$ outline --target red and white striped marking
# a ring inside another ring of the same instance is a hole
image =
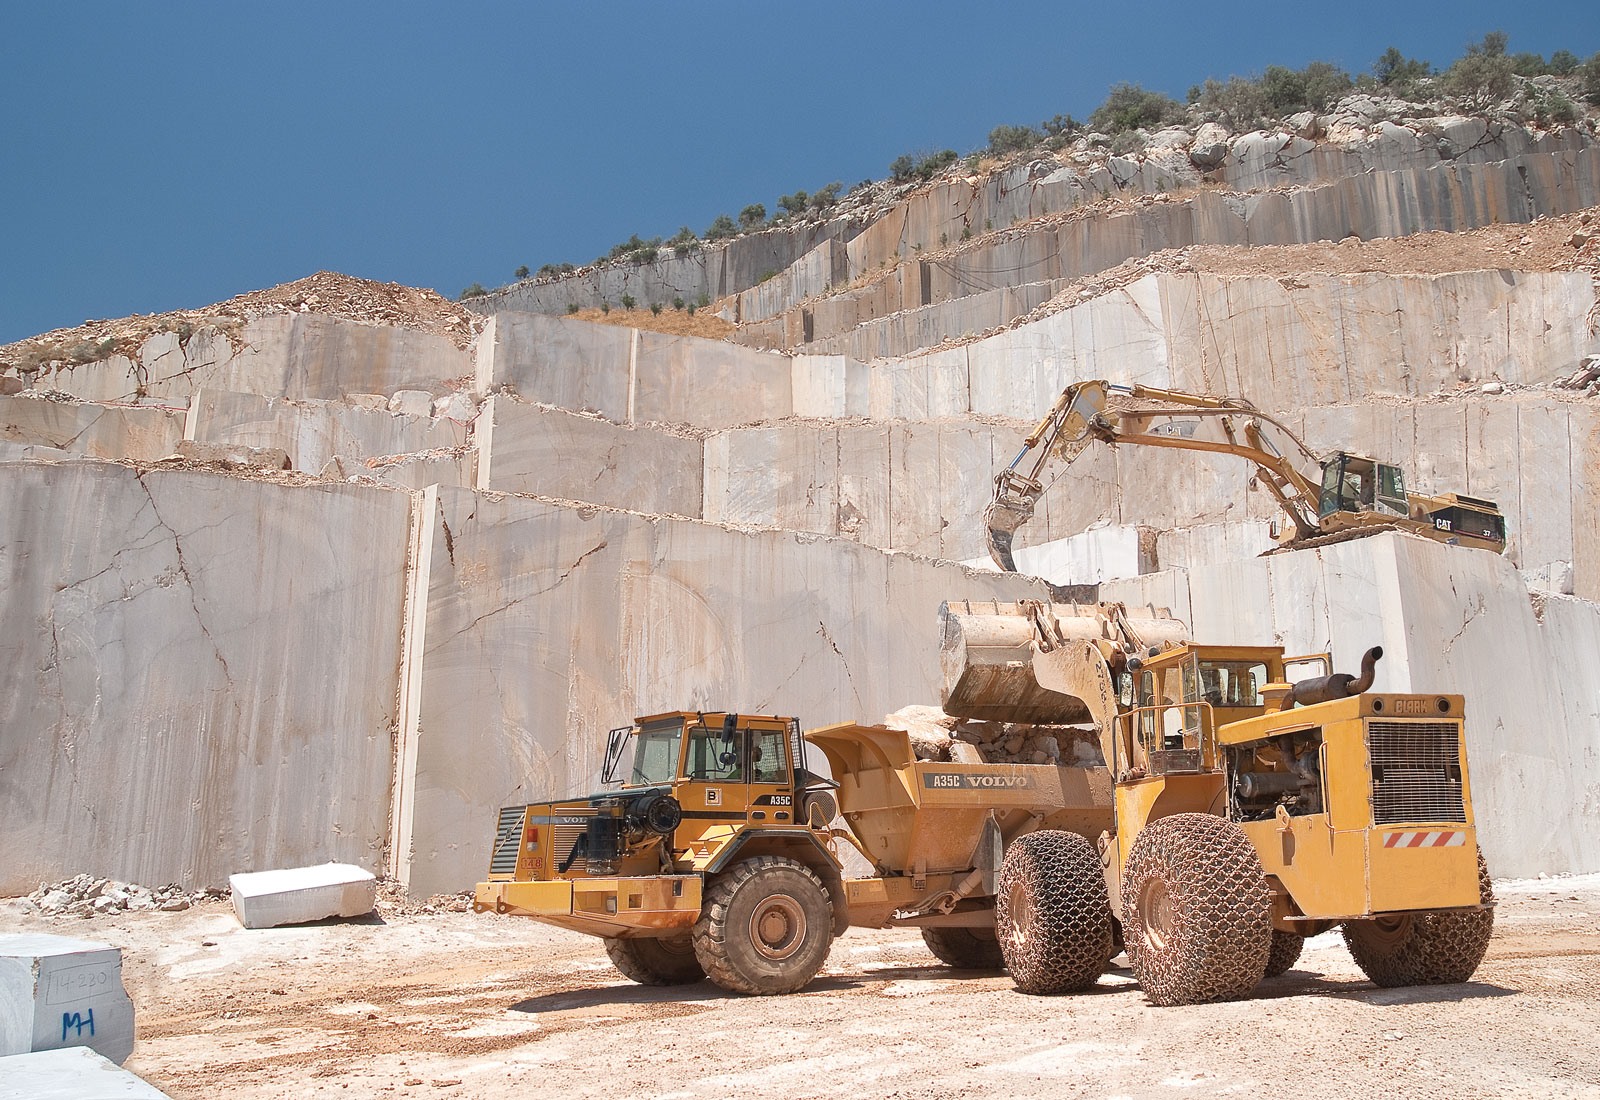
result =
[[[1383,848],[1407,848],[1452,847],[1462,846],[1465,842],[1466,833],[1459,831],[1401,831],[1384,834]]]

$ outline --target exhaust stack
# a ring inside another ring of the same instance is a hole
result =
[[[1359,677],[1344,673],[1338,673],[1297,682],[1291,689],[1290,698],[1294,704],[1308,705],[1356,696],[1370,689],[1375,679],[1376,664],[1383,656],[1382,646],[1375,646],[1368,650],[1362,658],[1362,671]]]

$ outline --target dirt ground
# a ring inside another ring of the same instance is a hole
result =
[[[107,941],[125,949],[124,979],[137,1010],[137,1044],[127,1067],[175,1097],[272,1098],[447,1095],[465,1097],[736,1097],[761,1092],[792,1097],[1155,1097],[1248,1095],[1281,1097],[1600,1097],[1600,875],[1498,884],[1501,905],[1488,957],[1471,983],[1433,988],[1378,990],[1359,974],[1336,932],[1311,941],[1297,966],[1246,1002],[1178,1009],[1151,1008],[1126,969],[1112,970],[1090,994],[1047,998],[1019,995],[1002,973],[954,971],[933,961],[914,931],[852,931],[836,943],[822,976],[801,994],[774,998],[735,997],[705,983],[668,990],[635,986],[613,971],[598,941],[511,917],[390,913],[362,921],[254,931],[241,929],[226,902],[209,902],[182,913],[125,913],[93,919],[26,917],[17,904],[0,902],[0,931],[46,931]]]

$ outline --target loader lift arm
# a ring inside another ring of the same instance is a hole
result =
[[[1234,455],[1256,465],[1256,483],[1265,487],[1293,523],[1295,541],[1318,535],[1318,488],[1268,436],[1262,425],[1277,430],[1300,457],[1317,467],[1318,459],[1285,425],[1242,399],[1209,397],[1137,385],[1117,385],[1104,380],[1086,380],[1070,384],[1028,436],[1012,462],[995,477],[995,493],[984,514],[991,557],[1002,570],[1015,571],[1011,542],[1016,531],[1029,520],[1046,486],[1041,476],[1053,456],[1068,465],[1096,440],[1112,445],[1123,443]],[[1112,409],[1112,393],[1153,406],[1134,409]]]

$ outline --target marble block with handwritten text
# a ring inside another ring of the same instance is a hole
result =
[[[88,1046],[119,1065],[131,1054],[134,1040],[134,1007],[123,986],[121,949],[102,943],[46,934],[0,934],[0,1056],[76,1046]]]

